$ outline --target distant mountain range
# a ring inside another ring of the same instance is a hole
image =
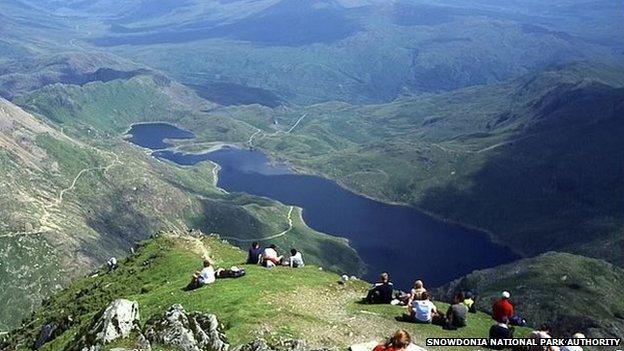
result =
[[[0,272],[0,300],[8,302],[0,310],[0,330],[12,328],[41,301],[113,254],[123,256],[134,243],[158,232],[191,228],[261,237],[285,230],[287,206],[243,194],[225,194],[213,185],[213,163],[184,168],[158,161],[121,139],[130,124],[143,121],[167,121],[192,130],[198,137],[193,143],[176,145],[197,152],[205,143],[228,142],[246,146],[251,134],[265,131],[253,144],[305,172],[322,174],[355,191],[385,201],[412,205],[443,219],[486,230],[494,238],[528,259],[460,279],[485,295],[492,294],[511,278],[499,272],[545,272],[541,280],[573,275],[578,288],[596,296],[594,303],[609,299],[623,267],[624,150],[624,41],[621,5],[615,2],[523,1],[506,4],[488,0],[443,2],[354,0],[312,1],[276,0],[188,1],[105,1],[9,0],[0,2],[0,208]],[[361,271],[362,263],[345,241],[312,231],[300,222],[296,228],[303,247],[315,253],[309,258],[335,271]],[[531,316],[542,303],[543,289],[533,277],[518,274],[521,303]],[[560,324],[586,329],[598,336],[611,323],[620,327],[621,305],[603,305],[611,309],[597,324]],[[549,319],[574,317],[583,312],[581,301],[572,300],[570,314],[553,305]],[[556,261],[598,267],[570,273]],[[272,137],[279,126],[297,123],[296,133]],[[566,296],[575,285],[553,284],[551,290]],[[583,290],[593,274],[612,278]]]

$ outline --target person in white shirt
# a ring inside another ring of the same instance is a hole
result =
[[[560,349],[560,351],[583,351],[583,348],[580,346],[562,346]],[[574,339],[584,339],[585,337],[585,335],[581,333],[576,333],[571,337]]]
[[[438,320],[441,316],[438,312],[436,306],[431,302],[429,292],[425,292],[421,294],[421,299],[412,301],[411,305],[408,306],[410,314],[414,321],[421,323],[433,323],[438,322]]]
[[[213,283],[216,280],[214,268],[211,265],[210,261],[206,258],[203,262],[203,269],[200,271],[198,271],[193,275],[191,283],[188,285],[187,289],[190,290],[198,288],[204,285]]]
[[[280,265],[280,261],[281,262],[283,257],[278,255],[277,251],[276,250],[276,245],[272,244],[269,247],[265,248],[263,253],[262,256],[262,264],[263,266],[268,268],[272,267],[276,265]]]
[[[302,257],[302,254],[295,249],[291,249],[291,256],[289,259],[289,266],[293,268],[297,268],[302,267],[305,265]]]
[[[550,334],[550,327],[546,324],[542,324],[539,329],[534,331],[530,333],[530,338],[539,339],[548,339],[552,338]],[[538,345],[529,347],[529,351],[559,351],[559,348],[556,346],[541,346]]]

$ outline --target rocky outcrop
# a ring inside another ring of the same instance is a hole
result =
[[[140,335],[139,323],[139,307],[137,302],[123,299],[117,299],[109,304],[94,320],[86,333],[80,337],[74,345],[73,349],[83,351],[87,350],[92,351],[98,350],[104,345],[120,338],[127,338],[134,332]],[[144,349],[149,349],[149,345],[145,345]]]
[[[146,338],[151,342],[166,346],[174,347],[183,351],[227,351],[229,347],[225,335],[220,331],[218,321],[215,315],[198,312],[187,313],[181,305],[177,304],[168,309],[164,315],[150,319],[147,323],[145,331]]]
[[[305,341],[297,339],[281,339],[272,344],[268,344],[266,340],[262,339],[255,339],[255,340],[247,344],[242,345],[235,348],[231,351],[330,351],[331,349],[319,348],[311,350],[307,345]]]

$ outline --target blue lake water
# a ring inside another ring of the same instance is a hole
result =
[[[219,174],[218,186],[231,192],[242,192],[272,198],[285,204],[303,207],[303,218],[311,228],[329,234],[347,238],[367,266],[368,272],[365,278],[375,280],[381,271],[388,271],[397,285],[404,289],[409,287],[415,279],[422,279],[430,286],[440,285],[476,269],[487,268],[512,261],[518,257],[509,250],[492,242],[485,233],[435,219],[411,207],[387,204],[364,197],[347,190],[333,181],[316,176],[296,174],[283,164],[271,164],[263,152],[241,149],[226,148],[213,152],[201,154],[188,154],[166,150],[155,150],[153,155],[181,165],[189,165],[208,160],[218,163],[222,168]],[[167,124],[137,124],[132,127],[133,140],[162,140],[166,138],[174,138],[181,130]]]

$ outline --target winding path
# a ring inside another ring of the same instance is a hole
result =
[[[74,178],[70,186],[61,190],[55,202],[47,204],[43,207],[44,212],[40,219],[41,224],[40,229],[30,231],[16,232],[11,232],[0,236],[0,238],[10,238],[19,236],[34,235],[40,235],[45,233],[55,225],[50,226],[49,219],[51,215],[49,209],[60,206],[63,202],[65,193],[72,190],[76,187],[78,181],[85,173],[98,170],[102,170],[105,174],[114,166],[121,163],[117,154],[106,151],[115,157],[112,162],[105,166],[83,168]],[[99,152],[102,150],[95,149]]]
[[[291,133],[300,123],[308,114],[304,113],[288,130],[284,132],[285,131],[278,130],[270,134],[266,134],[269,136],[274,136],[280,134],[280,133],[287,134]],[[256,130],[249,138],[247,142],[250,148],[254,147],[253,146],[253,139],[259,134],[263,133],[262,129],[256,128]]]
[[[221,236],[221,239],[229,240],[233,240],[239,242],[247,242],[262,241],[271,240],[285,235],[292,230],[293,226],[292,213],[294,209],[294,206],[290,206],[289,211],[287,217],[289,224],[289,228],[280,233],[266,237],[258,238],[241,238],[229,236]]]

